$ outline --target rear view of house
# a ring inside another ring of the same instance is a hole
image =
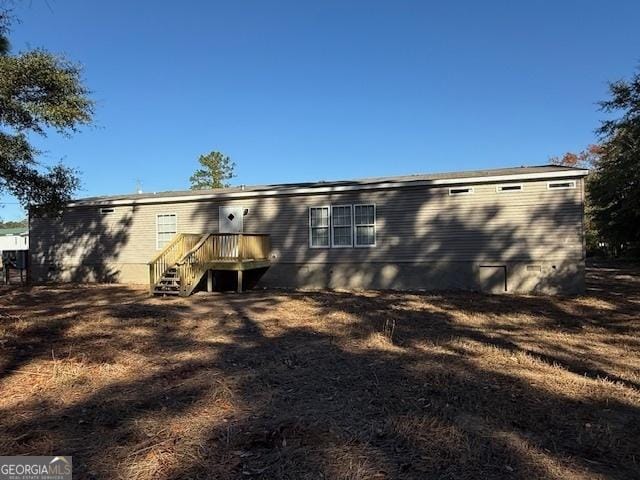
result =
[[[150,284],[152,291],[187,294],[220,278],[219,272],[232,272],[240,286],[257,282],[263,286],[306,288],[443,289],[479,290],[496,293],[515,292],[576,293],[584,289],[583,182],[587,170],[556,166],[538,166],[491,170],[325,182],[242,187],[223,189],[112,196],[81,199],[70,204],[59,218],[32,218],[30,222],[31,252],[31,278],[35,281],[99,281]]]

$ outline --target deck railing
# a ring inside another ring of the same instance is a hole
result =
[[[188,234],[180,233],[159,253],[149,263],[150,286],[151,290],[159,282],[166,270],[176,265],[179,260],[199,242],[203,235],[199,234]]]
[[[271,248],[270,237],[269,235],[254,234],[240,234],[240,250],[239,254],[241,260],[265,260],[269,258]]]
[[[177,262],[178,276],[180,280],[180,287],[183,293],[190,293],[206,271],[211,268],[212,263],[221,262],[242,262],[267,260],[270,252],[270,235],[256,234],[209,234],[203,237],[200,241]]]
[[[270,236],[263,234],[220,234],[216,233],[204,234],[186,234],[180,233],[149,263],[150,287],[152,291],[168,269],[175,267],[180,281],[180,287],[183,292],[190,292],[206,271],[216,262],[246,262],[267,260],[270,252]]]

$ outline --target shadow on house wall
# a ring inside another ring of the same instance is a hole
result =
[[[270,233],[272,246],[272,266],[267,272],[261,284],[271,286],[325,288],[426,289],[468,289],[492,292],[504,291],[505,282],[511,292],[556,292],[575,293],[584,290],[584,271],[582,247],[582,204],[575,192],[553,192],[547,198],[522,201],[517,194],[484,196],[477,202],[473,196],[450,198],[445,189],[406,188],[398,190],[365,191],[358,194],[311,195],[258,199],[234,200],[233,204],[249,207],[249,213],[245,219],[245,231],[253,233]],[[359,203],[375,203],[377,215],[377,245],[372,248],[309,248],[309,206],[352,205]],[[190,218],[191,222],[202,224],[212,217],[217,218],[217,204],[196,204]]]
[[[121,273],[119,259],[121,249],[127,244],[130,234],[129,229],[139,207],[133,207],[115,209],[112,213],[104,214],[97,207],[84,207],[68,209],[58,218],[30,218],[30,266],[31,278],[35,283],[48,281],[95,282],[111,283],[120,281]]]
[[[193,232],[217,231],[218,207],[225,204],[242,205],[250,209],[244,223],[246,233],[270,233],[272,246],[272,266],[261,281],[263,285],[284,287],[406,289],[464,289],[498,292],[502,291],[521,292],[537,291],[575,293],[583,290],[582,225],[582,205],[575,191],[560,191],[535,199],[520,194],[449,197],[446,189],[405,188],[329,195],[288,196],[194,203],[190,207],[180,206],[180,231]],[[33,219],[32,224],[33,249],[31,265],[35,280],[99,281],[111,282],[126,278],[137,248],[141,253],[147,250],[131,243],[154,235],[153,224],[154,209],[150,206],[117,208],[111,215],[101,215],[98,207],[69,209],[61,220]],[[352,205],[359,203],[374,203],[377,211],[376,247],[309,249],[309,206]],[[143,221],[135,229],[148,224],[148,231],[136,231],[135,237],[130,237],[134,215],[140,215]],[[137,258],[138,266],[136,278],[140,279],[140,266],[151,259]],[[126,262],[120,262],[120,255],[127,245]]]

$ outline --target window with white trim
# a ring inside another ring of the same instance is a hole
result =
[[[474,188],[472,187],[451,187],[453,188],[449,188],[449,196],[466,195],[473,194],[474,192]]]
[[[574,180],[561,180],[557,181],[550,181],[547,183],[547,187],[549,190],[570,189],[575,189],[576,187],[576,181]]]
[[[354,205],[354,238],[356,247],[371,247],[376,245],[376,209],[374,204],[366,204],[362,205]]]
[[[332,206],[331,219],[331,235],[332,247],[350,247],[353,245],[352,218],[352,209],[351,205],[338,205],[336,206]]]
[[[164,213],[156,215],[156,249],[163,249],[168,244],[169,244],[177,232],[177,215],[173,213]]]
[[[328,206],[326,207],[309,207],[309,226],[310,230],[309,235],[311,248],[328,248],[330,245],[330,210]]]
[[[499,193],[518,192],[523,190],[523,185],[521,184],[503,184],[501,185],[497,185],[496,188],[496,192]]]

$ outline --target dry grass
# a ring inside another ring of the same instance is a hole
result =
[[[446,293],[335,292],[317,293],[258,291],[245,294],[200,294],[188,299],[147,298],[146,291],[117,286],[71,286],[4,289],[0,306],[0,454],[72,454],[76,478],[170,479],[175,478],[338,478],[347,479],[434,478],[468,479],[489,478],[640,478],[640,273],[636,270],[592,269],[589,294],[577,298],[509,297]]]

